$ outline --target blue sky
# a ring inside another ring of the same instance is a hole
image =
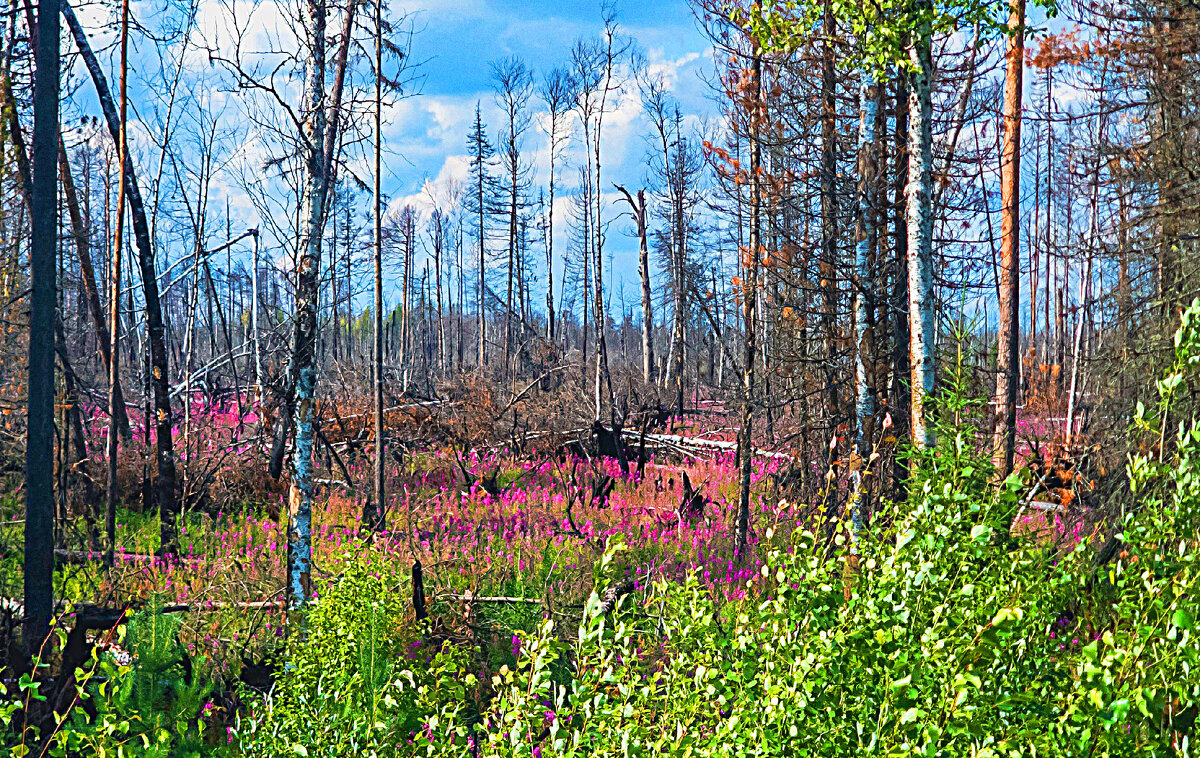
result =
[[[491,86],[490,63],[510,55],[522,57],[538,77],[554,66],[566,64],[577,37],[598,35],[603,27],[599,0],[575,0],[516,2],[500,0],[392,0],[387,12],[394,20],[406,14],[415,22],[409,59],[418,61],[419,90],[385,110],[383,188],[393,212],[406,203],[427,211],[431,194],[466,176],[465,140],[478,101],[491,137],[495,141],[502,123]],[[252,226],[269,229],[247,191],[247,181],[275,199],[266,213],[290,221],[290,189],[261,169],[267,160],[290,148],[260,129],[264,120],[289,129],[282,111],[269,95],[233,89],[229,68],[210,64],[206,47],[233,58],[234,27],[242,28],[243,66],[265,77],[281,59],[279,51],[297,50],[298,0],[196,0],[197,24],[188,40],[181,89],[174,106],[172,143],[186,190],[175,194],[172,161],[165,161],[168,195],[163,205],[187,226],[180,198],[194,199],[194,176],[200,162],[195,147],[202,120],[216,116],[225,139],[220,147],[211,194],[208,244],[220,244],[224,236],[224,211],[228,199],[234,231]],[[713,110],[702,72],[711,69],[711,52],[685,0],[644,1],[617,0],[618,32],[634,42],[651,69],[661,75],[694,127]],[[145,192],[149,193],[161,159],[153,134],[161,132],[179,47],[158,49],[135,33],[131,40],[131,148]],[[606,115],[603,156],[605,188],[621,182],[633,189],[644,185],[646,139],[652,129],[643,116],[634,86]],[[106,5],[81,6],[80,16],[113,86],[117,80],[114,10]],[[609,279],[615,291],[633,292],[636,279],[636,243],[625,223],[611,226],[605,250],[613,256]],[[158,34],[179,20],[179,6],[164,0],[134,0],[133,16]],[[531,103],[535,125],[527,134],[525,150],[534,168],[534,193],[547,179],[546,138],[537,125],[541,109],[536,99]],[[98,114],[92,87],[76,58],[71,80],[79,85],[66,114]],[[568,145],[559,173],[565,189],[575,182],[576,145]],[[566,197],[556,207],[556,258],[565,245]],[[298,107],[300,81],[277,79],[283,99]],[[269,237],[263,252],[285,267],[287,238],[272,251]],[[361,148],[348,158],[363,179],[371,173]],[[180,255],[178,235],[160,239],[172,260]],[[538,272],[533,302],[540,302],[545,272]],[[331,31],[341,23],[340,10],[330,13]],[[74,46],[64,33],[64,49],[74,53]],[[613,218],[619,211],[614,202],[606,205]],[[363,195],[363,214],[369,211],[369,197]]]
[[[493,138],[502,123],[494,102],[489,63],[511,55],[522,57],[537,75],[568,62],[571,46],[578,37],[598,35],[603,25],[597,0],[506,2],[495,0],[448,0],[438,5],[419,1],[393,6],[393,13],[413,12],[418,31],[413,41],[413,58],[423,62],[420,94],[400,104],[389,128],[389,183],[393,188],[394,206],[406,203],[423,206],[427,181],[437,186],[466,175],[465,138],[478,101]],[[662,73],[684,112],[698,118],[710,114],[712,107],[702,72],[711,67],[711,53],[686,0],[667,0],[660,2],[619,2],[616,11],[621,34],[633,39],[650,66]],[[603,162],[606,188],[614,182],[640,187],[645,179],[644,142],[651,125],[642,118],[632,86],[627,96],[606,119]],[[613,255],[613,284],[625,277],[627,293],[632,292],[636,271],[635,244],[619,223],[608,235],[608,249]],[[544,135],[534,128],[526,139],[526,149],[535,157],[535,186],[544,185],[548,174]],[[569,185],[575,178],[570,146],[566,163],[558,169]],[[557,223],[556,245],[565,244],[565,224]],[[560,223],[566,211],[565,198],[555,207]]]

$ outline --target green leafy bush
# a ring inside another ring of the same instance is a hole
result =
[[[424,641],[407,619],[405,586],[409,578],[395,564],[365,553],[347,556],[345,572],[323,590],[318,601],[311,604],[302,621],[303,630],[287,641],[285,660],[273,689],[257,703],[235,731],[235,744],[247,756],[363,756],[409,754],[432,732],[438,712],[450,719],[464,718],[474,677],[466,671],[467,654],[451,646]]]
[[[204,715],[210,706],[211,683],[193,674],[193,667],[203,666],[203,660],[191,660],[179,640],[180,620],[153,607],[142,610],[117,629],[116,644],[109,649],[97,648],[90,663],[76,671],[75,698],[64,713],[54,718],[55,727],[45,737],[31,725],[12,735],[9,750],[15,755],[80,756],[158,758],[213,755],[214,750],[205,733]],[[32,700],[44,700],[40,682],[27,675],[22,677],[17,693],[0,692],[4,699],[0,712],[5,726],[13,733],[14,716],[29,711]],[[60,644],[65,644],[65,632],[60,633]]]
[[[986,758],[1033,756],[1118,758],[1191,756],[1200,696],[1197,557],[1200,546],[1200,422],[1170,423],[1173,396],[1200,364],[1200,300],[1184,314],[1174,363],[1159,384],[1159,408],[1138,410],[1138,431],[1153,443],[1128,464],[1133,503],[1120,517],[1111,561],[1086,539],[1074,546],[1011,530],[1022,508],[1017,477],[996,488],[958,370],[942,396],[937,448],[914,456],[918,468],[906,503],[881,503],[873,528],[853,536],[845,523],[820,535],[801,527],[765,556],[761,574],[748,582],[746,600],[726,601],[696,576],[622,596],[615,583],[624,547],[614,539],[596,566],[594,589],[574,627],[546,618],[513,649],[514,661],[481,683],[472,672],[474,652],[408,620],[408,571],[367,549],[350,553],[284,645],[285,659],[273,690],[257,699],[233,733],[230,751],[249,756],[422,756],[504,758],[599,756]],[[126,637],[135,659],[125,665],[103,656],[81,686],[90,708],[76,708],[52,741],[51,755],[191,755],[205,753],[200,719],[207,690],[187,680],[173,622],[153,613],[135,618]],[[19,708],[17,692],[0,709],[9,721]],[[28,677],[18,685],[36,698],[38,684]]]

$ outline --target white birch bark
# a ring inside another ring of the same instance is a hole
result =
[[[935,365],[934,344],[936,329],[932,261],[932,113],[931,90],[932,65],[930,24],[922,20],[914,30],[909,52],[912,69],[910,73],[908,183],[905,194],[908,243],[909,325],[910,337],[911,431],[914,444],[919,448],[933,445],[934,438],[927,414],[926,404],[935,387]]]

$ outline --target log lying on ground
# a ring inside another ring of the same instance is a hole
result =
[[[736,441],[712,440],[701,437],[685,437],[681,435],[646,433],[645,438],[647,448],[664,450],[689,456],[693,458],[734,452],[738,449]],[[755,449],[754,454],[759,457],[783,460],[790,460],[791,456],[787,453]],[[640,442],[642,434],[635,430],[624,430],[624,436],[628,439]]]
[[[132,612],[140,610],[139,604],[130,603],[125,605],[108,607],[91,605],[83,605],[72,608],[71,613],[75,618],[77,625],[89,629],[101,629],[108,628],[128,618]],[[203,601],[166,605],[159,609],[158,613],[169,614],[218,610],[230,608],[242,610],[261,610],[284,609],[285,603],[281,597],[267,600],[231,602],[217,601]],[[0,597],[0,611],[10,613],[20,620],[24,617],[24,605],[21,600],[10,598]],[[56,602],[54,611],[56,615],[69,611],[66,603],[60,600]],[[283,594],[281,589],[277,594]]]

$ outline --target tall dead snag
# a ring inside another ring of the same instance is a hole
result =
[[[648,253],[648,236],[646,218],[645,190],[638,190],[636,202],[628,190],[623,186],[615,185],[629,205],[636,225],[639,243],[639,276],[641,281],[642,301],[642,337],[643,379],[648,385],[653,383],[655,378],[654,370],[655,364],[653,334],[653,316]]]
[[[539,93],[547,112],[545,128],[548,139],[549,167],[546,237],[546,254],[547,288],[546,295],[547,323],[546,340],[552,344],[555,340],[555,318],[553,274],[554,220],[554,203],[556,191],[555,171],[560,151],[569,134],[563,122],[569,108],[571,96],[571,81],[568,73],[563,68],[554,68],[546,75]]]
[[[171,404],[166,343],[155,260],[144,206],[131,158],[126,154],[124,169],[124,187],[130,211],[143,293],[151,367],[150,374],[154,407],[157,475],[155,481],[155,495],[161,516],[160,550],[169,552],[176,543],[175,523],[179,510],[177,495],[177,479],[172,432],[174,420]],[[62,2],[61,11],[94,84],[110,135],[116,144],[120,144],[120,120],[104,74],[91,48],[83,29],[68,2]]]
[[[476,306],[477,314],[477,365],[481,368],[487,364],[487,328],[485,310],[486,272],[486,220],[494,208],[497,183],[491,172],[495,152],[487,137],[479,103],[477,102],[473,124],[467,139],[469,161],[469,184],[471,188],[464,199],[464,211],[475,216],[478,247],[477,252]]]
[[[111,258],[109,343],[114,347],[109,362],[109,428],[107,442],[106,532],[107,538],[105,564],[111,567],[116,546],[116,510],[118,497],[117,466],[120,441],[118,418],[120,413],[117,405],[122,401],[119,388],[120,344],[120,307],[124,221],[126,195],[124,181],[127,155],[127,112],[128,32],[129,0],[123,0],[120,25],[119,136],[118,142],[119,168],[118,197]]]
[[[56,318],[57,160],[60,70],[58,0],[40,0],[37,19],[37,41],[35,45],[34,118],[32,169],[30,272],[31,276],[26,466],[26,516],[24,528],[24,589],[25,611],[24,641],[29,654],[36,654],[47,635],[53,608],[54,534],[54,327]]]
[[[500,158],[503,171],[502,189],[506,197],[504,210],[507,216],[507,280],[505,306],[504,356],[506,371],[512,371],[513,324],[514,302],[513,298],[515,278],[518,270],[520,212],[524,203],[522,195],[528,183],[527,170],[522,163],[521,154],[523,136],[530,123],[528,104],[533,88],[532,74],[521,59],[511,56],[492,64],[492,78],[495,86],[496,102],[504,114],[506,129],[501,138]]]
[[[1010,17],[1006,56],[1006,75],[1003,106],[1003,144],[1001,158],[1002,231],[1000,270],[998,357],[993,413],[993,461],[997,481],[1003,481],[1012,470],[1014,456],[1019,360],[1019,291],[1020,287],[1019,228],[1020,199],[1019,180],[1020,138],[1023,70],[1024,0],[1010,0]]]
[[[311,514],[313,494],[312,462],[315,431],[313,412],[316,377],[318,278],[321,251],[322,221],[327,185],[325,181],[326,167],[323,150],[326,114],[324,105],[326,9],[326,0],[308,0],[305,4],[308,49],[305,64],[303,146],[305,152],[306,182],[303,192],[304,216],[300,250],[297,262],[293,336],[289,369],[289,382],[295,389],[295,442],[292,452],[291,479],[288,497],[287,602],[288,608],[299,608],[310,594],[311,548]]]
[[[740,477],[735,534],[736,556],[744,562],[748,557],[750,495],[752,464],[754,452],[752,427],[753,423],[757,330],[757,285],[761,256],[761,146],[759,138],[759,127],[763,117],[761,92],[762,64],[758,38],[752,38],[753,54],[751,65],[747,114],[750,148],[750,165],[749,169],[750,201],[749,250],[744,253],[745,257],[743,288],[744,338],[744,353],[741,421],[738,440],[738,458],[740,469]]]
[[[375,435],[374,448],[374,511],[368,529],[381,530],[384,526],[385,504],[384,447],[383,350],[383,305],[382,229],[381,151],[382,147],[382,0],[375,0],[375,76],[373,221],[374,226],[374,314],[373,386]]]
[[[63,204],[68,213],[73,238],[79,263],[84,293],[89,313],[96,330],[97,341],[103,365],[107,371],[110,364],[111,346],[102,305],[100,300],[87,232],[68,156],[60,134],[58,142],[58,156],[60,179],[63,195]],[[131,434],[121,385],[119,380],[113,388],[119,399],[116,404],[118,428],[123,439],[130,440]]]

